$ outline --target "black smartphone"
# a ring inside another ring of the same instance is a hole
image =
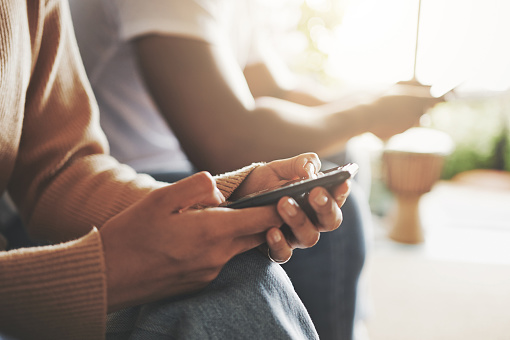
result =
[[[331,193],[333,189],[348,179],[354,177],[360,167],[355,163],[351,163],[337,167],[318,173],[316,178],[304,179],[300,179],[288,182],[281,186],[276,188],[272,188],[248,195],[226,205],[228,208],[238,209],[276,204],[281,197],[286,196],[292,197],[313,223],[317,222],[315,212],[308,202],[308,195],[311,189],[318,186],[323,187]]]

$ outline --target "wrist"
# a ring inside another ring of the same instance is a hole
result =
[[[146,296],[149,295],[145,289],[150,285],[144,285],[142,280],[151,282],[150,273],[140,266],[142,264],[137,255],[136,244],[129,240],[130,237],[128,232],[121,232],[120,223],[116,223],[115,218],[105,224],[100,230],[104,254],[106,273],[107,300],[108,312],[116,311],[127,307],[146,302]],[[145,264],[146,267],[150,266],[149,262]],[[112,221],[114,223],[109,225]]]
[[[226,199],[234,199],[243,195],[242,193],[243,189],[239,187],[246,187],[246,181],[253,170],[266,163],[260,162],[258,163],[253,163],[238,170],[226,173],[215,177],[217,187],[222,193]]]
[[[106,224],[100,230],[101,239],[103,247],[104,261],[105,263],[107,299],[108,313],[120,309],[123,305],[122,292],[124,289],[120,285],[121,280],[120,277],[122,270],[117,262],[119,258],[115,240],[110,236],[113,236]],[[117,244],[121,242],[121,240],[117,240]]]

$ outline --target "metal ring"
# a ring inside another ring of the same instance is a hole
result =
[[[267,256],[271,262],[272,261],[274,263],[279,264],[283,264],[287,262],[290,258],[286,260],[282,261],[279,261],[272,258],[270,254],[270,249],[268,246],[267,252]]]

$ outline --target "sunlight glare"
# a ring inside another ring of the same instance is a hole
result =
[[[437,92],[448,90],[459,85],[463,87],[481,91],[485,90],[502,91],[510,87],[510,46],[507,41],[510,30],[510,1],[496,0],[477,1],[473,0],[422,0],[419,41],[416,72],[417,79],[426,84],[433,85]],[[411,79],[413,70],[418,4],[418,0],[360,0],[352,2],[347,9],[342,24],[333,30],[335,44],[330,50],[326,70],[330,76],[354,83],[388,83]]]
[[[352,3],[345,13],[343,24],[335,29],[337,43],[330,56],[330,62],[328,66],[328,71],[333,76],[342,78],[351,82],[392,82],[412,77],[413,48],[415,33],[408,28],[416,25],[416,16],[408,15],[417,9],[415,1],[397,0],[382,1],[378,0],[361,0]]]

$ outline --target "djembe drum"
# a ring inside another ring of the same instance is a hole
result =
[[[423,230],[420,218],[419,205],[420,198],[432,189],[433,185],[439,180],[446,155],[451,151],[451,139],[441,132],[422,128],[413,128],[404,133],[390,139],[382,155],[382,173],[383,179],[387,186],[396,197],[397,208],[396,217],[389,234],[390,238],[399,242],[413,244],[424,242]]]

